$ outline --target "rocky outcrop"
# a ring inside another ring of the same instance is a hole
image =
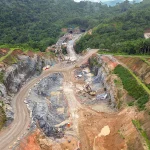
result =
[[[5,85],[1,83],[0,86],[0,97],[6,97],[7,93]]]
[[[38,124],[39,126],[47,136],[56,138],[60,138],[62,137],[64,133],[63,133],[65,125],[60,125],[59,127],[59,124],[66,120],[68,118],[67,107],[67,102],[66,102],[63,94],[61,89],[60,88],[62,85],[63,80],[63,76],[62,75],[58,73],[54,73],[48,77],[41,80],[38,85],[35,86],[31,91],[29,96],[26,101],[26,102],[31,113],[31,115],[33,119],[33,124],[31,125],[36,125]],[[57,128],[56,126],[57,124]]]
[[[1,70],[4,74],[3,81],[4,82],[0,84],[0,97],[3,102],[5,105],[4,109],[6,113],[7,119],[7,123],[5,124],[9,124],[13,119],[13,110],[11,106],[11,100],[13,97],[13,95],[17,93],[25,82],[31,78],[32,78],[40,74],[41,73],[44,66],[49,65],[51,66],[55,64],[55,61],[52,59],[47,59],[43,57],[40,57],[36,55],[33,56],[35,57],[30,57],[26,55],[18,55],[17,57],[18,61],[17,63],[10,66],[1,68],[3,70]]]
[[[114,57],[102,55],[97,55],[92,57],[89,60],[90,68],[92,72],[93,72],[96,77],[97,81],[98,79],[100,83],[101,82],[104,87],[104,88],[108,95],[110,100],[110,105],[113,107],[118,108],[119,101],[124,97],[119,97],[118,92],[123,95],[124,90],[120,90],[124,88],[120,88],[116,87],[115,82],[115,81],[117,77],[112,73],[113,69],[119,64],[112,58]]]
[[[45,65],[52,65],[53,62],[50,60],[46,60],[36,56],[36,54],[33,58],[28,56],[22,55],[20,55],[19,57],[18,55],[19,61],[17,64],[13,64],[13,65],[7,68],[4,77],[4,83],[8,92],[11,93],[17,93],[21,87],[24,82],[28,79],[36,75],[39,75],[41,73],[42,69]]]

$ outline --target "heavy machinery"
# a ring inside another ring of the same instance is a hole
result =
[[[95,96],[96,95],[96,91],[93,91],[88,83],[86,86],[85,84],[84,90],[85,92],[92,96]]]

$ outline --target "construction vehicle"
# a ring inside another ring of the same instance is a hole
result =
[[[91,91],[90,90],[89,95],[94,96],[96,95],[96,91]]]
[[[93,91],[88,83],[84,88],[84,91],[89,94],[89,95],[94,96],[96,95],[96,91]]]

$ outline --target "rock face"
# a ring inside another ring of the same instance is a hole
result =
[[[2,68],[3,73],[4,71],[3,83],[0,84],[0,97],[3,102],[4,102],[5,106],[5,110],[7,118],[7,123],[5,124],[9,124],[13,119],[13,110],[11,106],[11,105],[12,94],[16,94],[24,83],[29,79],[40,74],[41,73],[44,66],[49,65],[51,66],[56,63],[55,62],[54,60],[48,59],[43,58],[36,55],[33,56],[35,57],[31,57],[24,55],[18,55],[18,59],[19,59],[18,63],[12,65],[5,69],[6,68]],[[10,94],[11,96],[9,96]]]
[[[117,94],[118,92],[122,93],[124,91],[118,91],[120,90],[116,88],[114,81],[116,77],[112,73],[113,69],[119,64],[112,58],[114,57],[101,55],[97,55],[89,59],[90,68],[91,70],[94,74],[96,76],[95,81],[96,82],[101,82],[101,83],[104,87],[104,88],[108,95],[110,99],[110,104],[111,106],[116,108],[118,104],[118,99],[121,99],[121,97],[118,98],[118,94]]]
[[[1,83],[0,86],[0,97],[6,97],[7,93],[6,88],[4,85],[4,84]]]
[[[65,125],[60,125],[59,127],[59,124],[66,120],[68,118],[67,107],[67,102],[66,102],[60,86],[62,86],[63,78],[61,74],[57,73],[55,73],[46,78],[41,80],[39,84],[34,87],[31,91],[29,96],[26,101],[27,101],[29,110],[30,110],[33,120],[33,125],[36,124],[40,125],[39,126],[47,136],[53,137],[56,138],[61,138],[63,135],[63,133]],[[55,126],[58,125],[57,127]]]
[[[23,55],[19,55],[21,56],[18,56],[20,60],[17,64],[13,64],[13,65],[7,68],[4,77],[4,83],[8,92],[11,93],[17,93],[21,87],[24,82],[28,79],[32,77],[41,73],[43,66],[48,65],[52,65],[52,61],[50,60],[45,60],[40,58],[35,55],[33,58],[28,56]]]

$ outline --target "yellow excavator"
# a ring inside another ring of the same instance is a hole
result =
[[[94,96],[96,95],[96,91],[93,91],[90,86],[91,85],[87,84],[84,89],[84,91],[88,93],[89,95]]]

